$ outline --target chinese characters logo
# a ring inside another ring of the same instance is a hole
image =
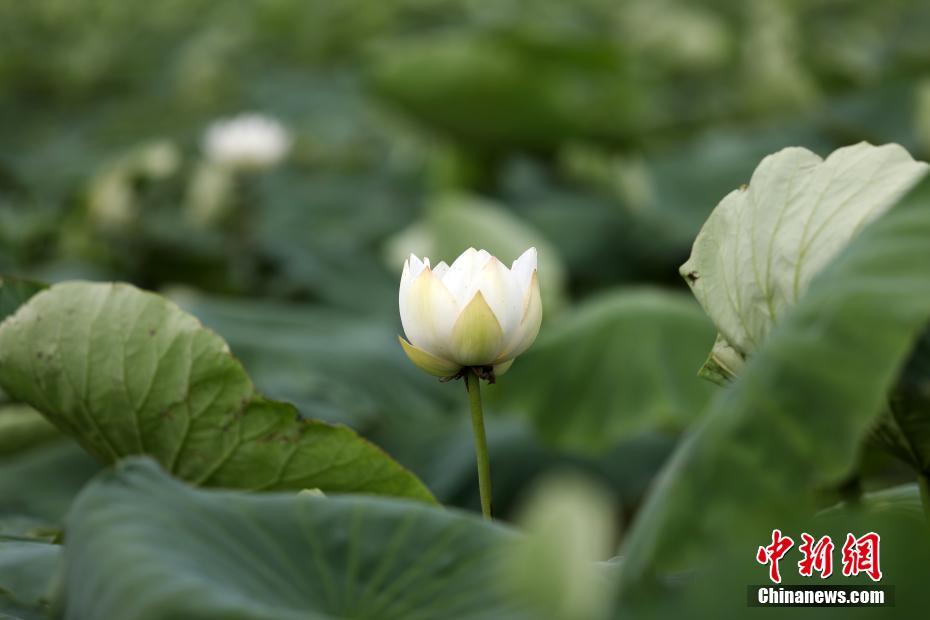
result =
[[[874,532],[870,532],[860,537],[849,532],[841,549],[842,575],[848,577],[863,573],[869,576],[872,581],[879,582],[882,577],[880,566],[880,535]],[[824,536],[818,539],[807,533],[802,533],[798,550],[803,556],[797,564],[800,575],[810,577],[816,572],[823,580],[833,574],[833,554],[835,546],[830,536]],[[756,556],[757,563],[769,566],[769,578],[774,583],[781,583],[780,561],[794,545],[794,540],[776,528],[772,533],[772,539],[769,545],[759,547]]]

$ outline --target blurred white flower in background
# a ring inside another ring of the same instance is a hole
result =
[[[469,248],[450,265],[441,262],[431,269],[428,257],[421,260],[413,255],[405,262],[399,290],[399,308],[404,331],[410,342],[400,339],[406,353],[417,366],[429,373],[441,377],[454,376],[464,367],[492,367],[496,375],[506,372],[514,358],[531,346],[538,333],[543,315],[537,273],[537,253],[535,248],[528,249],[508,268],[486,251]]]
[[[249,113],[212,123],[205,133],[203,147],[207,157],[214,164],[230,168],[254,170],[268,168],[280,162],[291,148],[292,138],[287,129],[277,120],[257,113]]]

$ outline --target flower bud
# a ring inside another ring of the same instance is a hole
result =
[[[442,262],[431,268],[428,257],[421,260],[413,255],[405,262],[399,290],[399,308],[406,339],[400,339],[405,352],[414,364],[429,373],[441,377],[455,376],[465,367],[483,368],[483,376],[490,377],[506,372],[513,360],[530,346],[537,336],[541,322],[542,310],[537,273],[537,255],[535,247],[528,249],[508,268],[486,251],[469,248],[449,266]]]

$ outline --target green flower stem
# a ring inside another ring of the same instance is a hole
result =
[[[921,472],[918,475],[918,484],[923,507],[925,517],[929,527],[930,525],[930,478],[927,473]]]
[[[484,519],[491,519],[491,487],[490,468],[480,392],[479,378],[474,371],[468,370],[465,374],[465,381],[469,399],[475,443],[481,506]]]

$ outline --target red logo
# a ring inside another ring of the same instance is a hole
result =
[[[829,536],[825,536],[815,543],[814,537],[807,533],[802,533],[801,537],[803,541],[799,548],[804,557],[798,563],[799,575],[810,577],[815,570],[820,573],[821,578],[825,579],[833,573],[833,556],[834,544]]]
[[[789,537],[783,537],[780,530],[776,529],[772,533],[772,541],[770,545],[758,548],[756,559],[761,565],[769,564],[769,570],[770,580],[775,583],[781,583],[781,578],[778,563],[781,559],[793,545],[794,541]]]
[[[843,576],[854,576],[864,572],[874,581],[879,581],[882,576],[880,567],[879,554],[880,536],[876,533],[870,532],[857,539],[852,533],[848,534],[842,549],[843,566],[842,570]]]
[[[848,533],[842,549],[842,576],[854,576],[864,573],[877,583],[882,577],[880,566],[880,535],[874,532],[870,532],[858,538],[853,533]],[[833,554],[835,546],[830,536],[823,536],[819,540],[807,533],[802,533],[798,550],[803,557],[797,563],[799,575],[811,578],[816,571],[824,580],[833,574]],[[794,540],[788,536],[783,535],[780,529],[773,529],[770,545],[758,547],[756,558],[758,563],[769,566],[769,578],[774,583],[782,583],[779,562],[794,545]]]

